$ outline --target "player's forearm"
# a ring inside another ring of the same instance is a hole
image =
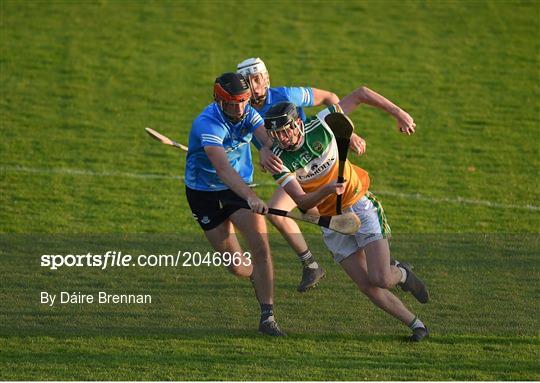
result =
[[[401,109],[389,100],[366,87],[363,86],[358,88],[353,92],[342,99],[339,104],[345,114],[349,114],[359,106],[359,105],[364,104],[372,106],[381,109],[394,116],[398,115]]]
[[[219,146],[206,146],[204,149],[207,156],[221,181],[238,195],[247,200],[251,197],[256,197],[255,193],[249,188],[237,172],[230,164],[225,151],[223,147]]]
[[[355,91],[360,102],[383,110],[392,115],[395,116],[399,113],[400,109],[399,107],[383,96],[372,90],[366,87],[360,87]]]
[[[322,203],[330,194],[325,188],[322,188],[310,193],[307,193],[301,196],[297,196],[293,198],[299,209],[306,211],[315,207]]]
[[[236,171],[227,163],[216,167],[216,172],[219,178],[234,192],[238,195],[246,200],[250,198],[255,196],[255,193],[248,187],[244,181]]]

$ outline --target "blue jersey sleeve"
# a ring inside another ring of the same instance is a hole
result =
[[[298,107],[309,107],[314,105],[313,98],[313,92],[312,88],[308,87],[289,87],[285,88],[287,93],[287,98]]]
[[[197,118],[193,123],[192,128],[195,133],[199,136],[200,140],[201,147],[210,146],[223,146],[223,141],[227,132],[220,125],[216,124],[209,120],[205,118]]]

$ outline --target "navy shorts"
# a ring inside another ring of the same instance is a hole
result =
[[[202,191],[191,189],[186,186],[186,196],[193,216],[204,231],[212,230],[224,222],[235,212],[240,209],[242,204],[246,205],[245,201],[230,189],[219,191]]]

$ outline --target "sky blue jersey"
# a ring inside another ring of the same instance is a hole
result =
[[[249,146],[253,136],[253,132],[259,127],[263,125],[263,120],[257,111],[249,105],[246,106],[246,117],[237,124],[230,123],[218,105],[214,102],[208,106],[193,122],[189,137],[189,142],[185,172],[185,185],[192,189],[204,191],[218,191],[230,188],[217,176],[215,169],[203,149],[207,146],[218,146],[224,148],[230,164],[246,183],[251,183],[253,179],[253,167],[251,153]]]
[[[305,121],[306,117],[305,113],[302,108],[305,107],[309,107],[313,106],[313,92],[311,87],[278,87],[276,88],[269,88],[266,100],[264,106],[258,111],[263,118],[270,107],[279,102],[285,101],[290,102],[296,105],[300,117]]]

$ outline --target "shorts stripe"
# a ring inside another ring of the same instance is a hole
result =
[[[383,207],[381,203],[374,194],[367,190],[366,196],[373,204],[376,208],[377,214],[381,228],[381,232],[384,238],[389,238],[391,235],[391,229],[388,223]]]

